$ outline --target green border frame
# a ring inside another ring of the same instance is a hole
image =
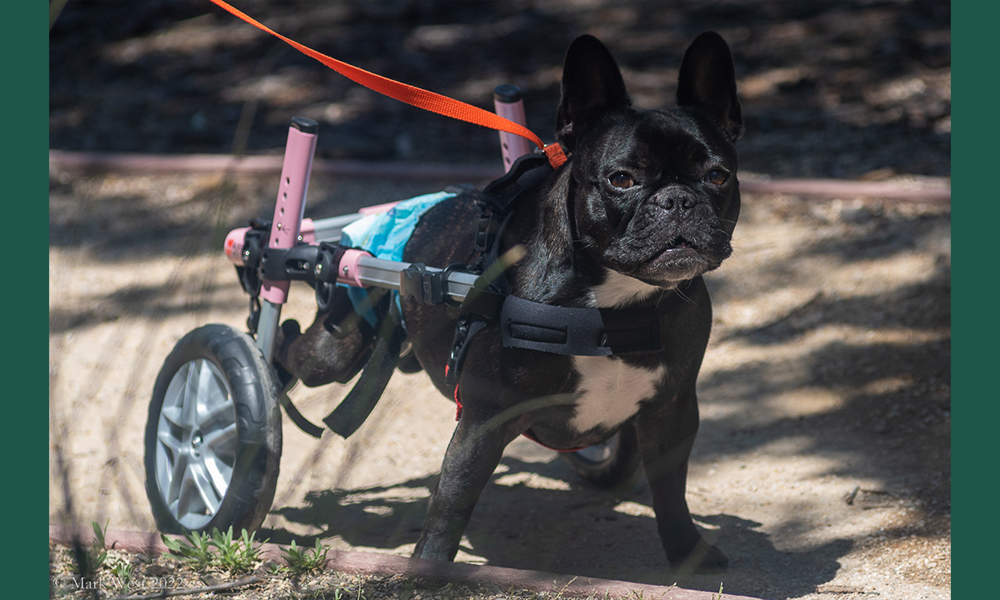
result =
[[[996,25],[1000,16],[1000,6],[993,3],[963,2],[952,4],[952,64],[954,97],[952,113],[953,131],[952,173],[953,257],[952,316],[953,333],[952,360],[953,570],[953,591],[958,598],[987,597],[987,588],[997,586],[991,577],[996,568],[996,505],[991,482],[997,471],[992,459],[998,455],[992,437],[996,435],[998,395],[995,387],[987,385],[987,376],[997,368],[997,303],[990,290],[992,277],[999,269],[985,260],[996,252],[996,233],[992,230],[1000,216],[995,185],[988,185],[990,173],[997,173],[997,109],[991,89],[997,77],[992,64],[1000,53]]]
[[[953,587],[959,598],[972,597],[990,587],[994,558],[994,500],[989,488],[996,450],[990,442],[997,419],[997,391],[985,381],[1000,354],[996,347],[996,303],[988,287],[997,267],[983,265],[997,245],[991,228],[1000,213],[995,193],[985,185],[998,153],[994,99],[986,88],[997,77],[991,59],[999,55],[996,26],[1000,19],[1000,5],[966,1],[953,3],[953,71],[959,110],[952,113],[957,142],[953,147],[953,232],[954,257],[953,316],[953,495],[954,516]],[[48,122],[48,12],[41,2],[13,2],[6,5],[5,16],[11,26],[0,39],[7,90],[3,100],[8,151],[3,162],[4,179],[13,186],[9,202],[16,201],[19,213],[9,217],[13,226],[9,246],[28,249],[26,268],[15,276],[26,283],[27,300],[8,294],[6,313],[20,317],[8,320],[7,339],[22,360],[4,362],[9,425],[3,439],[5,455],[25,458],[6,465],[7,506],[15,511],[4,532],[20,549],[3,589],[10,597],[30,597],[16,592],[48,585],[47,550],[38,531],[47,525],[47,467],[48,445],[47,403],[38,398],[40,389],[47,390],[47,336],[30,335],[37,322],[47,323],[47,265],[35,256],[47,256],[48,223],[47,184]]]
[[[5,537],[18,548],[0,589],[9,597],[35,597],[27,592],[48,588],[47,506],[48,502],[48,400],[47,337],[33,330],[41,325],[47,333],[47,271],[48,224],[47,179],[48,127],[48,12],[42,2],[17,2],[6,5],[4,15],[8,28],[0,38],[5,88],[3,96],[4,140],[3,180],[8,188],[6,205],[17,210],[10,211],[5,245],[17,252],[12,283],[18,286],[3,299],[8,317],[4,330],[9,350],[4,365],[5,432],[2,443],[3,455],[8,457],[4,469],[6,519],[4,529]]]

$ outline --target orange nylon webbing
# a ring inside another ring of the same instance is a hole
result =
[[[557,168],[566,162],[566,157],[560,145],[556,143],[546,146],[538,136],[521,125],[485,110],[445,96],[393,80],[358,68],[318,52],[270,29],[222,0],[210,0],[216,5],[248,23],[282,40],[301,52],[357,83],[379,93],[419,108],[445,116],[485,127],[518,135],[531,141],[543,150],[553,168]]]

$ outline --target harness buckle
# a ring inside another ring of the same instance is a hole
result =
[[[445,369],[445,379],[446,385],[451,386],[457,385],[461,358],[465,355],[463,351],[469,336],[470,328],[470,319],[467,317],[461,319],[456,326],[452,344]]]
[[[484,253],[488,252],[494,245],[500,228],[501,222],[499,215],[485,206],[482,211],[482,215],[478,222],[478,227],[475,238],[475,248],[477,252]]]
[[[404,299],[411,299],[420,304],[429,305],[447,304],[453,306],[460,306],[460,303],[452,299],[448,291],[448,278],[451,273],[458,270],[464,270],[465,266],[460,264],[452,264],[442,270],[430,270],[424,263],[413,263],[400,272],[400,281],[399,294]]]

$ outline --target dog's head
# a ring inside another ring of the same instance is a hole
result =
[[[570,46],[565,61],[561,101],[557,115],[557,140],[572,153],[570,206],[573,235],[602,267],[660,288],[669,288],[717,267],[732,253],[730,239],[740,210],[735,143],[744,129],[737,95],[733,62],[728,46],[719,35],[709,32],[698,37],[687,50],[680,69],[676,109],[666,110],[640,110],[632,107],[617,65],[605,46],[591,36],[580,36]]]

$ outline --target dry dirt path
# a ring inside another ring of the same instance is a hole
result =
[[[732,260],[708,278],[715,302],[715,328],[699,386],[703,423],[691,465],[688,500],[699,524],[732,558],[729,574],[679,581],[682,587],[746,595],[767,598],[950,598],[950,210],[947,206],[746,196]],[[247,303],[219,249],[225,231],[269,210],[274,180],[206,174],[187,176],[83,176],[55,171],[50,192],[50,290],[50,434],[50,523],[65,522],[67,497],[80,522],[110,520],[112,528],[150,530],[153,526],[143,489],[142,440],[149,394],[161,361],[181,335],[210,321],[242,326]],[[407,554],[416,540],[430,488],[454,424],[454,406],[432,389],[424,374],[396,375],[368,423],[347,442],[328,434],[318,441],[299,432],[286,418],[281,473],[273,508],[262,533],[274,542],[311,545],[316,536],[336,548]],[[650,583],[673,584],[660,549],[645,484],[610,494],[580,484],[551,452],[520,439],[510,446],[470,525],[458,560]],[[313,178],[308,214],[332,216],[366,205],[439,189],[437,185]],[[315,421],[325,415],[347,388],[337,385],[291,392],[301,411]],[[298,287],[285,314],[309,322],[313,303],[309,290]]]

